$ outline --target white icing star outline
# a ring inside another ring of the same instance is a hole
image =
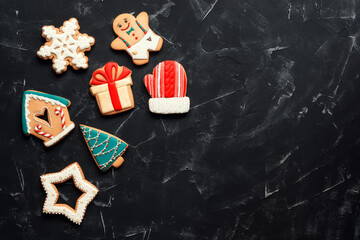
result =
[[[44,203],[43,210],[44,213],[53,214],[62,214],[73,222],[80,225],[84,216],[86,209],[88,205],[94,198],[97,194],[98,190],[95,186],[85,179],[82,170],[80,166],[76,161],[59,172],[46,174],[41,176],[41,180],[42,184],[47,196]],[[74,185],[84,193],[77,199],[75,210],[66,204],[58,204],[57,202],[59,195],[59,193],[55,185],[66,181],[71,178],[73,178]]]

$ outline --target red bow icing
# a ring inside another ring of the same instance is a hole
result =
[[[118,72],[119,67],[117,63],[113,62],[109,62],[104,66],[104,70],[100,69],[98,69],[93,73],[92,78],[90,82],[90,84],[95,85],[100,85],[105,84],[107,83],[112,104],[114,108],[114,110],[121,110],[122,108],[118,93],[116,86],[116,81],[122,80],[123,79],[131,74],[131,70],[125,67],[123,67],[123,71],[121,73],[118,77],[116,77]],[[97,76],[98,74],[102,76],[104,78],[98,78]]]

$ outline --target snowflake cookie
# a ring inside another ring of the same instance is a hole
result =
[[[48,41],[38,50],[37,55],[44,60],[48,59],[52,59],[53,63],[53,68],[57,74],[61,74],[61,73],[66,71],[69,64],[76,70],[81,68],[85,69],[88,68],[88,59],[83,52],[91,50],[91,46],[95,44],[95,39],[87,34],[81,34],[79,31],[80,27],[76,18],[72,18],[64,22],[62,27],[56,29],[53,25],[47,26],[43,26],[42,31],[42,36]]]

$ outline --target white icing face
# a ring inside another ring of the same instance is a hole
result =
[[[70,61],[76,68],[81,68],[85,69],[88,67],[87,60],[83,52],[78,52],[78,50],[82,51],[91,47],[91,46],[95,41],[95,39],[84,34],[75,35],[79,27],[77,20],[74,18],[72,18],[67,21],[65,21],[63,26],[60,31],[52,26],[43,26],[43,36],[45,36],[48,41],[51,41],[51,45],[43,45],[37,53],[38,56],[44,58],[55,58],[53,62],[53,67],[58,74],[65,71],[67,65]]]
[[[46,174],[41,176],[41,181],[45,191],[47,195],[44,203],[43,210],[44,213],[55,214],[61,214],[65,216],[76,224],[80,224],[84,216],[86,208],[98,193],[98,189],[84,178],[83,173],[81,169],[79,164],[75,162],[59,172]],[[63,182],[71,178],[73,178],[75,186],[83,192],[77,201],[75,210],[69,206],[65,204],[56,204],[59,194],[54,184]]]

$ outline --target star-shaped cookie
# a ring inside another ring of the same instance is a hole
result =
[[[84,176],[81,168],[79,164],[76,162],[70,165],[59,172],[46,174],[41,176],[41,181],[44,189],[47,195],[44,203],[43,210],[44,213],[53,214],[61,214],[65,216],[73,222],[80,225],[85,213],[85,211],[88,205],[94,198],[98,194],[98,189],[92,184],[86,180]],[[83,193],[78,199],[76,203],[75,210],[66,204],[58,204],[57,202],[59,195],[59,193],[55,185],[66,181],[71,178],[73,178],[74,183],[77,188],[83,192]]]

